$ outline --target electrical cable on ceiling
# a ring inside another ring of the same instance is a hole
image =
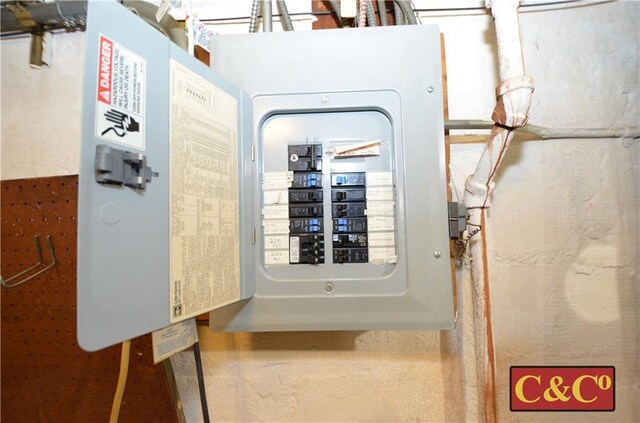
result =
[[[405,23],[404,15],[401,8],[394,2],[393,5],[394,11],[395,25],[404,25]]]
[[[128,372],[131,340],[126,340],[122,342],[121,358],[119,374],[110,416],[109,423],[117,423],[118,419],[124,391],[126,384]]]
[[[253,0],[251,14],[249,18],[250,19],[249,28],[249,32],[252,33],[257,31],[257,21],[259,12],[261,8],[261,1],[259,0]],[[204,20],[200,19],[201,22],[213,21],[211,20]]]
[[[576,6],[610,2],[615,0],[564,0],[562,1],[555,1],[543,3],[531,4],[525,4],[519,7],[525,11],[529,10],[536,11],[542,8],[549,6],[575,5]],[[467,7],[455,8],[415,8],[413,12],[447,12],[486,11],[486,7]],[[342,18],[339,12],[339,5],[338,8],[330,11],[314,11],[289,13],[289,17],[310,16],[317,16],[336,15],[340,21]],[[209,18],[199,18],[200,22],[207,23],[250,20],[251,16],[237,16],[235,17]],[[332,6],[340,4],[337,0],[329,0]],[[399,8],[394,0],[394,13]],[[275,17],[281,17],[281,15],[272,15]],[[400,15],[402,10],[397,11]],[[184,20],[179,20],[179,22],[184,22]],[[398,19],[397,14],[395,19]]]
[[[284,0],[276,0],[276,4],[279,15],[281,18],[280,20],[284,31],[294,31],[294,28],[291,19],[289,15],[288,9]]]
[[[365,27],[366,25],[366,0],[360,0],[359,5],[358,17],[357,22],[357,27]]]
[[[387,12],[385,1],[386,0],[377,0],[378,8],[378,13],[380,18],[380,22],[381,26],[386,26],[388,25]]]
[[[376,14],[372,4],[371,0],[362,0],[365,2],[366,8],[366,13],[368,24],[371,27],[377,27]]]
[[[412,25],[416,25],[417,21],[414,10],[412,6],[411,2],[400,0],[395,0],[395,4],[397,4],[401,9],[408,24]]]
[[[199,345],[198,340],[193,347],[194,356],[196,368],[198,383],[200,397],[203,417],[205,423],[210,423],[210,419],[206,395],[206,391],[201,357]]]

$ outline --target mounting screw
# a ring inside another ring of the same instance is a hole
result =
[[[428,86],[427,89],[428,93],[433,93],[434,91],[434,87],[432,86]]]
[[[329,101],[329,97],[327,96],[322,96],[321,98],[321,102],[324,104],[328,103]]]
[[[623,137],[622,140],[622,144],[625,148],[629,148],[633,146],[633,144],[634,140],[632,138],[628,137]]]
[[[324,289],[326,293],[332,293],[334,289],[334,284],[330,282],[329,282],[324,285]]]
[[[441,257],[441,252],[439,251],[435,251],[434,254],[433,254],[436,259],[442,258]]]

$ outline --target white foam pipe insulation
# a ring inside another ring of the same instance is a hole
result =
[[[470,257],[470,265],[472,285],[475,349],[480,414],[485,422],[495,422],[497,417],[496,404],[495,361],[492,328],[490,289],[487,256],[485,213],[489,205],[495,177],[513,138],[515,129],[524,126],[527,121],[534,87],[532,78],[525,74],[518,18],[519,0],[486,0],[486,7],[491,9],[495,23],[498,52],[500,83],[496,90],[497,101],[492,116],[494,124],[475,172],[467,178],[463,199],[469,214],[465,236],[469,239],[467,250]]]

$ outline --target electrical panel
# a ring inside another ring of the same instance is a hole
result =
[[[444,152],[439,31],[432,25],[307,32],[216,35],[212,42],[212,68],[203,66],[116,2],[89,2],[80,183],[78,281],[78,334],[81,347],[92,351],[210,310],[212,331],[240,331],[410,329],[447,329],[453,327],[453,310]],[[118,91],[107,76],[122,71],[121,80],[132,79]]]

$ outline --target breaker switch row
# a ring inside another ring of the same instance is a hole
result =
[[[368,263],[368,250],[365,248],[333,249],[333,259],[334,263]]]
[[[331,204],[333,228],[332,232],[333,262],[341,264],[348,263],[368,263],[368,242],[366,208],[366,173],[362,172],[331,173]]]
[[[322,144],[308,144],[306,145],[291,145],[288,147],[289,157],[289,170],[294,172],[299,171],[318,171],[322,170]]]
[[[356,173],[335,173],[331,175],[331,183],[333,187],[340,186],[366,186],[366,174],[362,172]]]
[[[365,216],[366,203],[346,203],[342,204],[332,204],[332,215],[334,218],[341,217],[350,217]]]
[[[290,264],[320,264],[325,263],[323,221],[324,210],[323,201],[322,176],[322,144],[288,145],[288,169],[293,172],[293,178],[289,191],[289,223],[290,239],[289,252]]]
[[[291,187],[294,188],[318,188],[322,187],[322,173],[310,173],[294,172],[294,176]]]
[[[290,251],[289,258],[290,264],[321,264],[325,262],[324,236],[319,234],[310,235],[304,234],[299,235],[290,236]]]
[[[366,199],[366,188],[346,188],[344,189],[332,189],[331,196],[332,194],[332,202],[364,202]]]

